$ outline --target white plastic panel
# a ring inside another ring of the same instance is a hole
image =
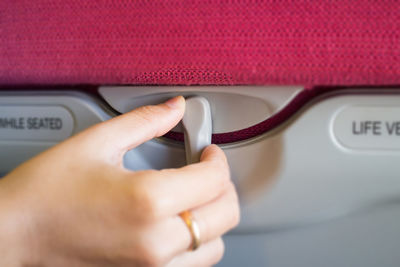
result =
[[[239,192],[242,210],[241,225],[226,237],[227,254],[220,266],[317,266],[398,266],[400,261],[397,249],[400,245],[400,163],[400,149],[387,149],[391,145],[382,145],[375,135],[368,141],[360,141],[357,136],[351,136],[353,122],[382,120],[395,122],[400,103],[400,95],[386,93],[381,95],[346,95],[324,98],[311,104],[292,119],[274,131],[248,141],[222,146],[227,155],[232,171],[232,175]],[[47,104],[61,105],[70,112],[76,124],[73,134],[97,122],[111,118],[97,102],[83,94],[68,94],[64,92],[57,95],[34,95],[24,98],[13,96],[0,96],[0,103],[13,105],[28,104]],[[125,166],[135,170],[152,168],[157,169],[185,166],[185,152],[182,144],[163,139],[150,141],[127,153],[124,159]],[[0,173],[54,144],[54,142],[19,142],[2,141],[0,145]],[[253,97],[260,95],[260,99],[274,98],[274,91],[264,91],[260,88],[246,91]],[[214,111],[213,115],[222,120],[226,114]],[[343,132],[354,139],[339,140]],[[120,90],[129,100],[130,90]],[[115,99],[121,98],[117,89]],[[356,107],[369,107],[359,111]],[[264,101],[269,105],[275,101]],[[366,150],[365,143],[370,144]]]
[[[89,96],[78,92],[64,91],[57,92],[51,91],[36,92],[29,91],[27,92],[0,92],[0,118],[14,119],[18,119],[19,129],[11,129],[7,126],[0,130],[0,177],[23,162],[70,136],[79,132],[94,124],[111,118],[111,113],[107,112],[105,107],[101,106],[100,102]],[[59,120],[57,123],[54,119],[62,120],[60,129]],[[53,118],[51,123],[48,118]]]
[[[400,242],[399,220],[400,216],[400,205],[388,205],[381,208],[352,216],[342,218],[325,223],[292,230],[248,235],[228,235],[224,237],[225,245],[225,255],[221,263],[217,264],[217,267],[241,267],[245,266],[266,267],[291,267],[295,266],[302,267],[375,267],[379,266],[390,267],[398,267],[400,262],[400,253],[398,253]]]

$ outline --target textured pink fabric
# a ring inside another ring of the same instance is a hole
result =
[[[56,1],[34,0],[2,0],[0,4],[0,85],[33,84],[294,84],[309,85],[400,84],[400,4],[396,1],[315,1],[271,1],[240,0],[222,1],[213,0],[185,1],[97,1],[67,0]]]

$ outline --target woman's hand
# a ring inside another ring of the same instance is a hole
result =
[[[229,174],[229,169],[224,153],[214,144],[203,150],[201,162],[178,169],[152,170],[134,172],[124,169],[122,161],[124,153],[150,139],[163,135],[180,121],[184,112],[184,98],[178,97],[163,104],[143,107],[94,126],[39,155],[20,166],[0,181],[0,266],[207,266],[217,263],[223,255],[222,235],[238,223],[239,215],[237,196]],[[192,239],[188,228],[178,214],[189,209],[199,225],[202,245],[196,251],[189,251]]]

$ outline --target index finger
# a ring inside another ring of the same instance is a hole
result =
[[[132,111],[118,116],[91,127],[77,135],[82,138],[75,137],[76,140],[86,139],[81,143],[86,145],[91,152],[96,151],[96,155],[105,155],[114,158],[114,154],[118,155],[118,160],[122,160],[122,155],[127,151],[153,138],[158,137],[163,135],[177,125],[182,118],[185,110],[185,101],[182,96],[178,96],[158,105],[140,107]]]

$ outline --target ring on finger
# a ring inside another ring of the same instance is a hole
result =
[[[196,221],[193,217],[191,212],[189,211],[185,211],[181,213],[178,215],[182,218],[189,230],[192,238],[192,243],[190,247],[190,250],[194,251],[195,250],[199,247],[201,243],[200,240],[200,232],[199,227]]]

